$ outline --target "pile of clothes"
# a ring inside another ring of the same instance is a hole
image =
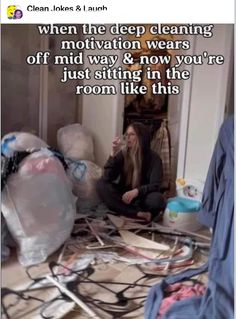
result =
[[[202,208],[199,218],[202,223],[207,226],[213,228],[213,234],[210,253],[208,263],[197,269],[191,269],[177,275],[168,277],[159,284],[152,287],[146,302],[145,311],[145,319],[212,319],[234,319],[234,173],[234,120],[231,116],[222,125],[212,158],[209,169],[205,185],[202,203]],[[206,291],[200,295],[196,294],[192,297],[185,298],[171,303],[171,305],[163,310],[170,285],[186,281],[199,274],[208,271],[209,282]]]

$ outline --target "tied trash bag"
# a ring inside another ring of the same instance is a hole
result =
[[[1,152],[4,156],[9,157],[11,157],[15,151],[25,151],[29,149],[34,149],[39,150],[39,149],[48,147],[48,145],[42,140],[38,137],[30,133],[20,132],[13,132],[6,135],[2,138],[1,145]]]
[[[73,124],[60,128],[57,132],[57,144],[59,149],[67,159],[68,158],[75,160],[85,160],[94,161],[94,147],[92,138],[88,131],[79,124]]]
[[[68,164],[68,168],[67,173],[69,177],[73,184],[73,193],[78,197],[77,203],[77,207],[80,212],[84,212],[88,209],[92,209],[100,203],[100,200],[97,194],[96,189],[96,184],[97,180],[101,177],[102,173],[102,169],[91,161],[70,161]]]
[[[20,164],[17,172],[10,175],[2,192],[2,212],[5,218],[8,228],[18,247],[18,257],[19,261],[23,266],[27,266],[43,262],[48,256],[59,248],[70,235],[74,222],[76,211],[75,202],[75,198],[72,192],[72,186],[59,160],[53,156],[53,153],[46,149],[44,149],[33,153],[25,158]]]

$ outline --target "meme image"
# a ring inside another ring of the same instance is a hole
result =
[[[21,23],[27,14],[24,6],[8,5],[5,14],[8,22],[1,25],[1,258],[2,273],[1,298],[2,319],[121,319],[234,319],[234,25],[229,23],[113,23],[29,24]]]

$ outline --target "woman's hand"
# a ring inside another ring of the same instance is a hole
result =
[[[112,150],[110,155],[113,157],[121,150],[121,139],[118,137],[117,137],[113,140],[112,145]]]
[[[131,203],[133,199],[137,197],[139,192],[137,188],[134,189],[123,194],[122,199],[122,200],[125,204],[129,204]]]

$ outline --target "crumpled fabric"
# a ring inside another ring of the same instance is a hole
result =
[[[174,302],[195,296],[200,296],[204,294],[206,289],[206,286],[198,283],[194,285],[189,285],[178,283],[170,285],[166,289],[166,293],[168,293],[167,297],[163,299],[157,319],[162,319],[162,317]]]

